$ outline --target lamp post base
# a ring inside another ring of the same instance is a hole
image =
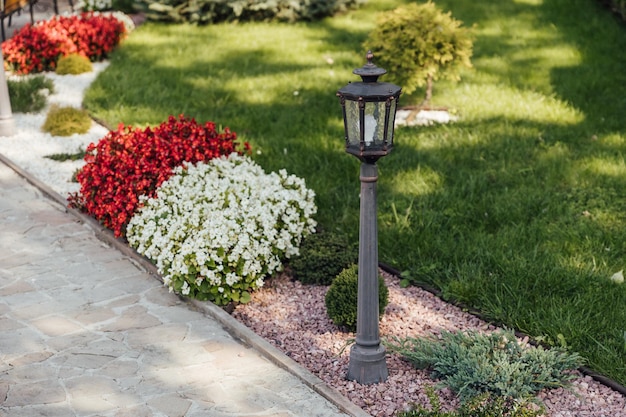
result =
[[[16,131],[16,129],[15,124],[13,119],[10,115],[6,117],[0,115],[0,136],[5,137],[7,137],[15,135]]]
[[[385,356],[385,348],[381,345],[370,347],[366,347],[356,344],[351,347],[349,366],[347,376],[347,380],[353,380],[364,385],[377,383],[386,381],[388,376],[388,371]]]

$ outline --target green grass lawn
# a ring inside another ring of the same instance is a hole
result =
[[[475,30],[474,69],[465,71],[461,83],[435,83],[434,104],[451,108],[461,119],[450,125],[398,129],[393,153],[379,162],[379,249],[381,261],[408,272],[412,279],[441,288],[445,298],[459,300],[490,318],[555,344],[565,344],[586,357],[591,368],[626,384],[626,287],[613,284],[608,278],[626,265],[626,27],[591,0],[517,0],[469,2],[441,0],[436,3]],[[376,11],[397,7],[399,0],[372,0],[364,7],[348,14],[310,24],[224,24],[202,27],[148,23],[135,30],[111,58],[111,65],[88,90],[84,106],[114,128],[120,122],[137,126],[161,124],[170,115],[182,114],[229,127],[253,145],[255,160],[268,170],[285,169],[304,178],[317,193],[318,221],[326,228],[337,229],[357,239],[359,202],[358,160],[343,151],[341,111],[335,92],[349,81],[358,80],[351,70],[364,64],[364,41],[375,23]],[[401,97],[401,105],[418,103],[423,92]]]

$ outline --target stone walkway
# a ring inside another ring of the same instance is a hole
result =
[[[220,309],[198,303],[190,304],[171,293],[147,270],[130,256],[98,239],[92,225],[82,222],[60,204],[46,196],[4,164],[0,163],[0,416],[14,417],[123,416],[141,417],[164,416],[239,416],[340,416],[365,414],[284,357],[264,349],[263,342],[248,333],[246,346],[238,339],[247,332]],[[212,316],[206,312],[212,308],[222,312]]]

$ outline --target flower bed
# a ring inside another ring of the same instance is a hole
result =
[[[166,284],[173,291],[222,305],[233,302],[244,303],[250,300],[250,291],[262,286],[265,277],[282,268],[282,261],[297,253],[302,238],[313,231],[316,224],[312,217],[316,211],[313,192],[307,189],[303,180],[283,171],[267,174],[250,159],[241,155],[251,150],[249,144],[238,145],[236,134],[227,128],[218,133],[213,122],[201,124],[182,115],[177,118],[171,117],[156,128],[134,129],[120,125],[117,131],[110,132],[96,144],[89,145],[84,159],[86,163],[77,175],[82,190],[69,196],[71,206],[81,208],[113,231],[116,237],[126,236],[130,245],[155,263]]]
[[[69,195],[70,206],[80,208],[96,218],[106,227],[112,229],[116,237],[123,236],[128,222],[137,209],[140,196],[154,197],[158,187],[173,174],[173,169],[186,162],[191,164],[230,154],[237,151],[236,133],[227,128],[222,132],[217,131],[214,123],[210,122],[200,124],[181,115],[177,118],[170,116],[168,120],[155,128],[137,129],[120,125],[117,131],[111,132],[96,144],[92,144],[86,149],[85,165],[76,176],[81,186],[80,193]],[[246,142],[242,148],[247,151],[250,147]]]
[[[2,49],[6,68],[19,74],[25,74],[55,70],[57,61],[60,57],[75,53],[86,56],[92,61],[102,61],[119,44],[127,32],[125,24],[112,14],[83,13],[78,15],[66,16],[55,16],[49,20],[38,22],[33,25],[27,24],[19,30],[9,39],[2,43]]]

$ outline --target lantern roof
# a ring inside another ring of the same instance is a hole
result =
[[[384,69],[376,66],[372,61],[374,56],[371,50],[366,54],[367,63],[360,68],[355,69],[353,73],[361,77],[363,81],[357,82],[352,82],[338,90],[338,95],[350,100],[362,100],[367,102],[378,101],[384,101],[390,97],[398,97],[400,93],[401,87],[390,83],[382,82],[378,82],[378,77],[388,72]]]

